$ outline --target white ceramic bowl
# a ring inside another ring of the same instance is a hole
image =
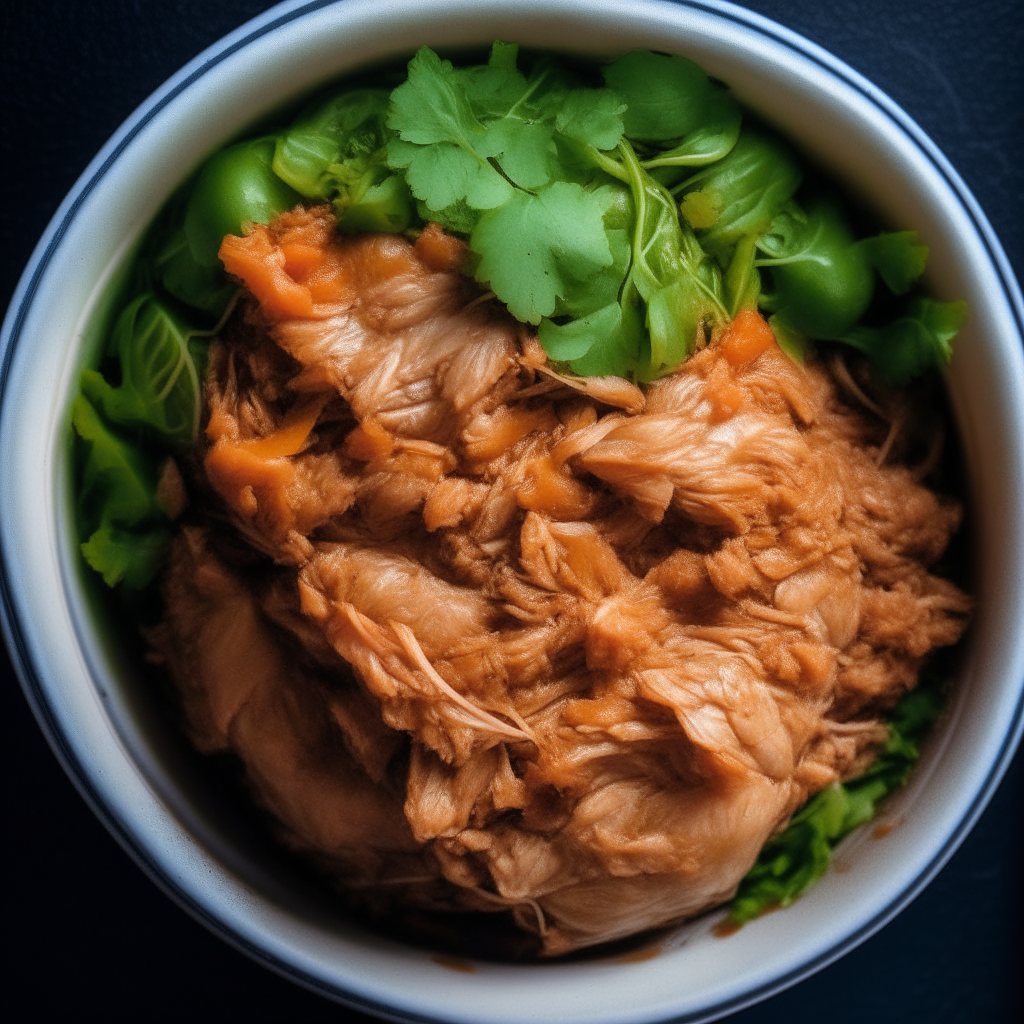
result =
[[[882,926],[934,876],[979,815],[1021,737],[1024,669],[1024,517],[1024,431],[1023,302],[994,235],[961,180],[919,129],[883,95],[839,61],[780,27],[727,4],[545,0],[351,0],[346,4],[288,3],[249,23],[194,60],[137,110],[90,165],[57,213],[25,273],[3,326],[0,421],[2,605],[5,634],[30,701],[64,765],[108,825],[139,862],[194,914],[254,957],[322,993],[393,1019],[473,1022],[635,1022],[712,1019],[778,990],[830,962]],[[147,699],[140,678],[111,631],[94,613],[69,522],[67,406],[112,278],[162,201],[201,159],[259,115],[310,88],[368,63],[430,45],[486,44],[494,37],[602,56],[641,46],[683,53],[729,84],[739,98],[778,126],[892,223],[916,229],[932,248],[928,283],[941,298],[966,297],[972,311],[947,378],[966,453],[976,526],[978,609],[951,709],[910,784],[885,811],[901,824],[881,843],[853,834],[840,851],[848,871],[832,873],[789,910],[752,923],[725,942],[712,936],[715,914],[677,929],[651,960],[518,966],[478,963],[474,973],[454,973],[433,960],[429,951],[396,944],[352,925],[250,833],[204,786],[194,758]]]

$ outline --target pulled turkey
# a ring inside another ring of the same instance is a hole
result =
[[[202,751],[232,750],[243,760],[252,789],[293,847],[310,853],[355,900],[372,909],[509,911],[545,956],[557,955],[683,919],[728,900],[764,843],[811,793],[864,770],[884,736],[884,711],[911,687],[926,654],[959,639],[970,603],[961,590],[929,572],[960,522],[960,507],[923,487],[908,468],[884,463],[885,424],[845,403],[825,368],[790,361],[755,314],[745,314],[673,374],[641,390],[625,380],[568,378],[549,367],[534,336],[457,271],[463,245],[431,225],[414,244],[397,236],[338,237],[327,207],[288,213],[221,248],[225,265],[248,285],[250,296],[213,348],[208,375],[206,438],[188,481],[190,501],[163,580],[166,613],[152,641],[180,689],[191,735]]]

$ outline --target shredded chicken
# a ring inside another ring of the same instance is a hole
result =
[[[305,316],[282,316],[251,298],[213,346],[207,383],[207,435],[164,583],[166,614],[152,641],[180,688],[190,732],[201,750],[234,750],[245,764],[252,789],[294,847],[311,853],[354,899],[371,908],[508,912],[550,957],[690,917],[729,899],[767,840],[809,795],[865,768],[884,736],[884,711],[912,686],[925,655],[960,638],[971,600],[930,570],[960,523],[961,508],[924,487],[909,469],[879,459],[889,425],[845,402],[825,367],[795,365],[773,345],[746,362],[727,359],[719,338],[646,392],[617,379],[577,380],[550,369],[536,340],[454,269],[458,252],[387,235],[338,240],[326,209],[283,215],[260,241],[283,249],[312,232],[332,252],[333,291]]]

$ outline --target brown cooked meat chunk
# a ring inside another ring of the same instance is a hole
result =
[[[929,572],[960,522],[960,507],[925,488],[908,468],[883,463],[885,424],[845,404],[826,368],[796,365],[776,348],[734,366],[715,341],[645,393],[626,381],[568,379],[549,368],[535,339],[427,249],[389,235],[324,241],[329,212],[296,210],[265,230],[264,243],[284,247],[311,230],[331,248],[337,298],[306,317],[271,316],[252,299],[213,347],[207,384],[208,434],[164,583],[166,615],[153,640],[181,691],[191,734],[201,750],[232,749],[244,761],[255,797],[277,818],[288,842],[314,856],[355,899],[372,908],[510,911],[552,956],[687,918],[729,899],[765,842],[810,794],[864,769],[884,735],[884,712],[910,688],[927,653],[960,638],[971,602],[958,588]]]

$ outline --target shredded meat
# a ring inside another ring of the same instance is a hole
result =
[[[330,255],[331,287],[299,317],[251,298],[210,354],[206,440],[164,583],[166,614],[152,641],[180,688],[191,735],[203,751],[231,749],[244,761],[254,794],[277,818],[289,843],[312,854],[352,897],[374,908],[507,911],[549,957],[683,919],[729,899],[764,843],[811,793],[864,769],[884,735],[884,712],[911,687],[926,654],[960,637],[971,604],[964,592],[929,571],[960,523],[960,506],[926,489],[906,467],[878,463],[886,425],[845,403],[825,367],[795,365],[773,344],[741,360],[718,339],[646,391],[614,378],[579,380],[553,372],[535,339],[455,270],[459,245],[432,228],[422,244],[387,235],[338,240],[327,209],[285,214],[256,240],[271,252],[310,238]]]

